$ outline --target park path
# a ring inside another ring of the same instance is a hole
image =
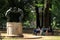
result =
[[[36,36],[32,34],[30,34],[24,33],[23,35],[25,36],[22,38],[5,38],[2,40],[41,40],[39,39],[43,37],[39,36]],[[4,33],[1,33],[1,36],[6,36],[8,34]]]
[[[30,34],[24,33],[23,35],[25,36],[22,38],[5,38],[1,40],[60,40],[60,36],[36,36],[32,34]],[[5,36],[6,36],[6,33],[3,33],[0,35]]]

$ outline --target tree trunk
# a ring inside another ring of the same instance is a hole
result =
[[[49,9],[50,7],[50,0],[45,0],[44,9],[45,21],[45,27],[48,27],[46,28],[50,27],[50,21],[49,23],[50,19]]]
[[[37,27],[35,28],[38,28],[39,27],[40,29],[40,24],[39,13],[38,9],[40,9],[36,6],[35,5],[36,15],[36,23]]]

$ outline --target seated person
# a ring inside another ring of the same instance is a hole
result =
[[[44,26],[40,31],[41,36],[42,35],[46,35],[45,34],[48,30],[48,28],[44,28]]]
[[[40,28],[36,28],[35,30],[34,28],[34,34],[38,35],[36,34],[39,33],[40,33]]]
[[[50,27],[48,31],[48,32],[52,34],[53,36],[54,32]]]

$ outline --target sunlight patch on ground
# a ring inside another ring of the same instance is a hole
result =
[[[24,34],[26,33],[22,34],[25,36],[22,38],[4,38],[1,40],[60,40],[60,36],[36,36],[32,34]],[[4,36],[5,35],[6,37],[6,33],[3,33],[0,35]]]

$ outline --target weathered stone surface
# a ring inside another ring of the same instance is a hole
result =
[[[7,22],[7,35],[10,36],[17,36],[22,35],[22,24],[18,22]]]

